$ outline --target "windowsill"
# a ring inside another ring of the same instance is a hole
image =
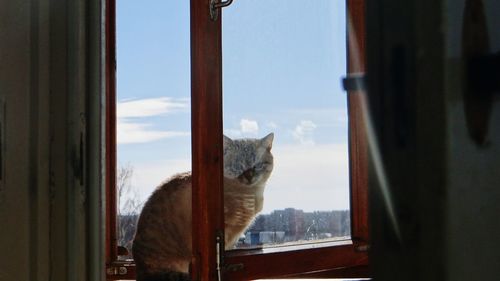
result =
[[[345,246],[353,244],[351,239],[346,238],[340,240],[334,239],[336,240],[317,241],[298,244],[293,243],[280,245],[266,246],[260,248],[236,249],[226,251],[226,257],[244,256],[251,255],[260,255],[277,253],[297,251],[323,248],[339,246]]]

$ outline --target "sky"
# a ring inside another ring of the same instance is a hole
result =
[[[273,148],[275,166],[265,191],[264,214],[276,209],[294,208],[306,211],[323,210],[341,210],[349,208],[349,186],[346,94],[341,88],[341,78],[345,75],[346,61],[345,38],[345,0],[317,0],[306,3],[296,0],[235,0],[232,5],[224,9],[222,17],[223,27],[223,95],[224,133],[231,138],[261,138],[271,132],[275,133]],[[189,1],[148,0],[146,6],[131,0],[117,0],[117,111],[118,165],[131,165],[134,169],[131,184],[134,191],[129,194],[143,201],[164,180],[176,173],[190,170],[190,68]]]

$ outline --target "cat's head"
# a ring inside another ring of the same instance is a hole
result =
[[[224,176],[233,179],[237,179],[242,183],[249,186],[260,185],[266,182],[272,172],[273,166],[273,156],[271,151],[274,134],[272,133],[261,139],[237,139],[233,140],[224,135]]]

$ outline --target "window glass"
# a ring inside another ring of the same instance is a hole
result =
[[[145,201],[156,187],[166,179],[175,174],[191,170],[190,117],[190,52],[189,1],[176,1],[148,0],[147,4],[128,0],[118,0],[116,4],[117,14],[117,199],[117,229],[118,245],[128,249],[128,254],[120,255],[121,259],[131,259],[131,245],[135,230],[137,218]]]
[[[262,245],[286,245],[290,243],[347,239],[350,235],[348,141],[348,126],[346,96],[341,87],[341,78],[346,74],[346,12],[345,1],[320,0],[307,2],[296,0],[276,0],[272,1],[234,1],[232,5],[223,9],[223,84],[224,106],[224,134],[232,139],[245,138],[261,138],[274,131],[272,151],[274,158],[274,169],[265,187],[263,209],[248,230],[241,235],[236,247],[258,247]],[[225,205],[232,204],[226,199]]]

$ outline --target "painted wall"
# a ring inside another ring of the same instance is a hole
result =
[[[100,168],[100,141],[99,134],[102,127],[97,113],[101,107],[100,52],[101,37],[100,28],[100,1],[78,1],[20,0],[16,1],[0,1],[0,230],[0,280],[102,280],[104,276],[103,264],[102,203]]]
[[[0,61],[0,97],[4,104],[2,108],[2,160],[3,172],[0,188],[0,218],[1,232],[0,247],[3,253],[0,257],[0,280],[28,280],[32,269],[30,265],[36,253],[30,242],[32,238],[30,234],[33,230],[31,207],[31,200],[29,192],[30,181],[28,172],[30,165],[30,122],[31,66],[30,45],[32,40],[30,31],[31,15],[29,2],[15,3],[11,1],[2,1],[0,5],[0,40],[1,44]],[[2,28],[6,25],[10,28]]]
[[[464,71],[462,27],[464,22],[465,0],[461,1],[447,1],[446,30],[448,30],[447,39],[447,86],[448,104],[447,108],[448,130],[448,170],[447,231],[448,265],[447,269],[450,280],[491,280],[498,279],[500,274],[500,255],[495,242],[500,236],[500,203],[500,91],[496,91],[496,98],[492,100],[488,133],[485,145],[477,145],[468,134],[464,108]],[[493,0],[483,0],[486,19],[490,53],[500,52],[500,2]]]
[[[500,145],[500,98],[498,93],[487,105],[490,109],[488,132],[485,143],[477,144],[469,135],[465,107],[465,98],[469,85],[463,42],[464,9],[466,1],[412,1],[381,0],[367,1],[368,26],[367,43],[369,100],[388,185],[386,194],[373,170],[370,179],[370,207],[372,243],[371,253],[374,277],[381,280],[496,280],[500,274],[500,254],[495,242],[500,235]],[[483,0],[488,33],[490,54],[500,51],[500,2],[493,0]],[[472,46],[480,47],[481,32],[473,30]],[[487,111],[481,109],[476,111],[480,117]]]

